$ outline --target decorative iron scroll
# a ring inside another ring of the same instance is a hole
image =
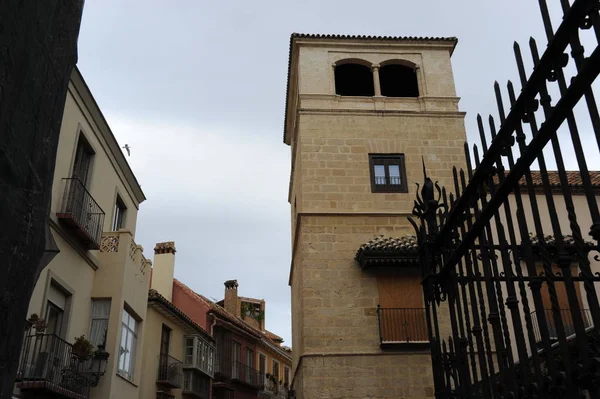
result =
[[[424,181],[414,205],[412,222],[418,238],[427,328],[431,346],[432,366],[436,398],[579,398],[600,396],[600,343],[595,326],[600,326],[600,307],[595,285],[600,279],[598,259],[591,260],[590,251],[598,251],[600,236],[599,185],[592,182],[588,166],[590,154],[597,158],[600,147],[600,120],[592,85],[600,71],[600,21],[598,0],[560,0],[564,16],[558,29],[553,30],[545,0],[538,0],[549,44],[541,56],[533,37],[529,43],[534,69],[527,78],[519,44],[513,46],[522,88],[518,96],[511,82],[507,82],[508,104],[497,82],[494,87],[500,125],[490,115],[487,131],[481,116],[477,117],[481,146],[465,147],[466,169],[453,169],[454,188],[442,188],[428,176],[424,165]],[[577,193],[582,195],[576,202],[565,163],[566,148],[563,140],[572,148],[581,180]],[[586,106],[591,124],[589,135],[595,139],[595,145],[584,148],[578,124],[583,118],[573,110],[580,100]],[[594,34],[596,42],[584,50],[580,36],[584,29]],[[551,157],[558,169],[549,173],[545,157]],[[534,184],[531,167],[539,168],[540,184]],[[550,177],[557,177],[559,185],[551,184]],[[549,93],[560,93],[554,100]],[[505,115],[505,104],[511,107]],[[580,225],[590,219],[590,225]]]

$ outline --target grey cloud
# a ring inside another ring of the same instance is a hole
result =
[[[471,142],[477,138],[475,114],[496,112],[492,86],[495,79],[503,83],[509,78],[518,81],[511,47],[514,39],[526,46],[530,34],[538,38],[542,48],[546,43],[536,3],[517,0],[486,2],[479,0],[379,1],[269,0],[265,1],[141,0],[88,0],[85,7],[79,46],[79,66],[120,142],[132,145],[131,164],[149,199],[140,209],[137,237],[150,255],[154,242],[175,239],[178,247],[177,277],[206,296],[221,298],[224,279],[239,278],[242,295],[264,297],[268,302],[267,326],[290,342],[289,290],[287,283],[290,261],[290,220],[287,196],[289,170],[289,149],[281,143],[287,69],[289,36],[291,32],[460,37],[452,60],[461,109],[467,112],[466,124]],[[549,0],[557,24],[558,1]]]

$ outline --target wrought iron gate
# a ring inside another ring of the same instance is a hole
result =
[[[560,0],[564,15],[560,26],[554,32],[545,0],[539,0],[548,43],[541,57],[534,39],[529,43],[534,69],[528,79],[519,46],[515,42],[514,51],[522,88],[518,96],[510,81],[507,86],[508,100],[502,97],[500,86],[496,83],[495,90],[500,122],[499,130],[491,115],[489,119],[490,147],[483,121],[478,115],[481,149],[474,145],[472,154],[465,143],[466,169],[454,170],[454,187],[446,191],[428,177],[424,166],[425,182],[418,193],[413,212],[419,220],[411,220],[419,239],[423,283],[436,398],[567,398],[600,397],[600,338],[594,326],[600,326],[600,309],[595,283],[600,281],[600,265],[590,252],[597,251],[600,237],[600,213],[597,199],[600,194],[600,175],[594,182],[587,166],[592,152],[596,161],[600,153],[600,118],[591,86],[600,71],[600,4],[598,0]],[[585,136],[595,138],[593,149],[582,144],[581,119],[576,121],[575,107],[580,102],[592,123]],[[564,136],[571,144],[579,172],[566,172]],[[595,37],[595,45],[584,50],[580,40],[585,29]],[[545,158],[551,156],[558,170],[549,172]],[[555,101],[549,96],[554,90],[560,94]]]

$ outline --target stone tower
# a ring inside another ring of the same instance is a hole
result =
[[[426,163],[429,176],[452,189],[452,167],[464,165],[463,145],[465,141],[464,112],[459,112],[450,59],[457,42],[454,38],[379,37],[293,34],[291,39],[283,142],[291,147],[291,175],[289,188],[292,222],[292,261],[289,281],[292,288],[293,388],[297,399],[399,398],[418,398],[433,397],[429,352],[423,314],[407,317],[405,309],[424,308],[415,255],[410,253],[412,228],[407,221],[415,198],[416,184],[423,182],[422,159]],[[406,262],[393,263],[382,261],[364,261],[387,242],[407,248]],[[377,305],[383,308],[401,309],[397,315],[382,317]],[[412,332],[389,332],[403,326],[411,326]]]

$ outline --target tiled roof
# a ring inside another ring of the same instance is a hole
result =
[[[228,312],[222,307],[218,305],[209,299],[197,293],[187,286],[178,280],[174,279],[174,284],[176,284],[186,291],[190,295],[203,302],[209,307],[210,311],[225,320],[231,323],[237,327],[259,339],[261,335],[260,332],[250,326],[242,320],[232,315]]]
[[[288,68],[286,90],[286,98],[284,114],[284,129],[283,140],[285,143],[286,133],[286,126],[288,113],[288,109],[290,85],[291,84],[290,80],[292,61],[293,44],[295,39],[322,39],[345,40],[383,41],[415,41],[419,42],[430,41],[441,41],[454,43],[454,48],[459,40],[455,37],[428,37],[406,36],[381,36],[359,35],[327,34],[314,34],[292,33],[290,37],[289,47]]]
[[[549,256],[552,258],[557,254],[556,238],[552,235],[544,235],[545,244],[545,248]],[[565,235],[563,238],[566,252],[571,255],[575,255],[578,250],[577,244],[572,235]],[[537,235],[530,234],[530,242],[531,240],[533,254],[537,256],[541,256],[543,252],[538,239]],[[596,249],[596,245],[593,241],[584,239],[583,242],[583,250],[586,254],[591,251]]]
[[[291,39],[298,38],[321,39],[353,40],[394,41],[441,41],[456,42],[459,40],[455,37],[433,37],[411,36],[388,36],[366,35],[356,35],[334,34],[317,34],[295,33],[291,33]]]
[[[267,330],[265,330],[264,334],[265,334],[267,338],[268,338],[276,343],[278,343],[283,342],[283,338]]]
[[[257,338],[261,338],[282,351],[282,355],[289,356],[288,350],[284,349],[279,346],[280,341],[276,339],[283,341],[282,338],[271,332],[266,330],[263,332],[251,326],[242,319],[235,316],[228,312],[221,306],[200,294],[197,293],[177,279],[173,279],[173,282],[189,294],[195,297],[206,304],[213,313],[225,320],[231,323],[237,327],[249,333]]]
[[[567,179],[569,186],[576,189],[583,189],[583,184],[580,171],[566,171]],[[551,171],[547,171],[548,180],[553,190],[560,189],[561,185],[560,179],[558,171],[555,170]],[[600,188],[600,171],[589,171],[591,183],[596,192]],[[535,188],[543,188],[542,175],[541,171],[531,171],[532,181]],[[524,175],[519,182],[519,186],[526,186],[526,179]],[[494,176],[494,182],[498,185],[498,176]]]
[[[168,300],[154,289],[150,289],[148,295],[148,302],[150,303],[155,302],[160,304],[183,321],[187,323],[199,332],[210,340],[214,341],[210,334],[206,331],[199,325],[195,322],[181,310],[175,306]]]
[[[363,269],[371,267],[382,266],[418,266],[419,262],[418,244],[416,236],[412,235],[408,235],[401,237],[388,237],[381,235],[370,240],[359,248],[355,256],[355,258],[360,264]]]
[[[419,249],[416,236],[411,235],[400,237],[388,237],[382,236],[376,237],[361,246],[357,252],[355,258],[364,270],[371,267],[420,266]],[[550,257],[553,258],[557,252],[555,236],[551,235],[544,236],[546,246],[541,246],[536,235],[531,234],[530,236],[532,251],[535,256],[540,256],[544,247]],[[563,239],[565,246],[565,250],[571,255],[575,255],[578,250],[575,239],[570,235],[564,235]],[[586,239],[583,243],[583,251],[587,254],[588,252],[596,249],[596,244],[592,241]]]

